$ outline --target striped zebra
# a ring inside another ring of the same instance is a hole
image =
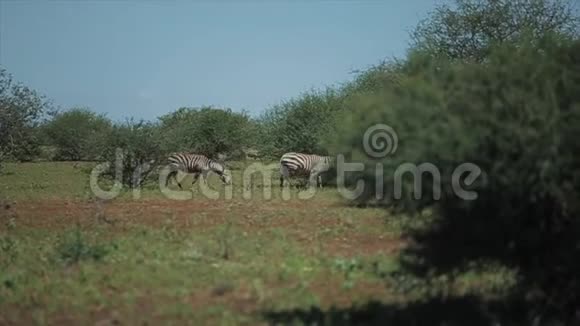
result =
[[[280,186],[283,187],[285,178],[289,182],[290,176],[304,175],[309,177],[309,185],[313,185],[315,179],[317,183],[317,186],[322,187],[322,178],[320,174],[329,170],[335,163],[334,157],[290,152],[283,155],[280,160]]]
[[[171,168],[171,171],[168,176],[166,182],[166,187],[169,183],[170,179],[175,178],[180,189],[183,189],[176,177],[179,170],[186,173],[193,173],[194,177],[191,185],[195,184],[201,173],[202,177],[202,182],[206,182],[208,172],[213,172],[217,174],[224,184],[231,184],[231,173],[224,165],[203,155],[190,153],[175,153],[169,156],[168,161]]]

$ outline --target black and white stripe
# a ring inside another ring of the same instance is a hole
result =
[[[168,160],[171,170],[166,181],[166,185],[168,184],[171,178],[175,178],[179,170],[186,173],[192,173],[194,177],[192,185],[196,183],[201,173],[203,181],[206,181],[207,175],[210,171],[215,173],[219,176],[223,183],[228,184],[231,182],[231,177],[229,172],[224,165],[201,154],[187,153],[175,153],[169,156]],[[181,184],[177,182],[178,186],[182,188]]]
[[[322,187],[322,179],[320,174],[329,170],[333,166],[335,161],[333,157],[299,153],[294,152],[290,152],[283,155],[280,160],[280,186],[283,187],[285,179],[289,181],[289,177],[301,175],[308,176],[310,184],[311,186],[316,179],[317,186]]]

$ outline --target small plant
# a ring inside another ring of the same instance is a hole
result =
[[[59,241],[56,246],[56,251],[58,258],[69,264],[74,264],[84,260],[91,260],[98,261],[104,258],[110,251],[108,247],[102,244],[90,243],[85,237],[78,227],[75,230],[64,235]]]
[[[13,230],[16,226],[16,221],[15,217],[16,217],[15,213],[11,209],[11,203],[0,200],[0,220],[3,220],[8,230]]]
[[[350,259],[345,259],[339,258],[334,261],[334,265],[336,269],[347,274],[359,269],[361,269],[362,265],[361,264],[358,260],[354,258]]]
[[[348,289],[352,288],[354,286],[353,273],[357,271],[357,270],[361,270],[363,266],[362,266],[361,262],[354,258],[350,259],[339,259],[341,258],[335,260],[334,265],[335,269],[336,269],[344,274],[345,282],[343,286]]]
[[[220,256],[225,260],[227,260],[231,258],[232,254],[232,240],[231,231],[232,223],[230,219],[228,219],[227,224],[226,224],[224,229],[218,236],[218,240],[220,248]]]
[[[7,262],[13,262],[17,257],[18,252],[17,251],[17,243],[13,238],[6,236],[8,237],[0,237],[0,248],[2,255],[2,261]]]
[[[371,274],[377,277],[382,278],[396,277],[402,273],[399,258],[390,256],[388,257],[381,258],[374,261],[370,264],[370,270]]]

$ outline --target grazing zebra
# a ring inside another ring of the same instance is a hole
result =
[[[312,185],[315,179],[317,182],[317,186],[322,187],[322,178],[320,174],[329,170],[333,166],[335,161],[333,157],[329,156],[323,156],[291,152],[283,155],[280,160],[280,186],[283,187],[285,178],[289,182],[289,176],[306,175],[309,177],[309,184]]]
[[[218,175],[224,184],[231,184],[231,176],[230,171],[225,168],[225,166],[214,160],[210,159],[203,155],[190,153],[174,153],[168,158],[169,164],[172,169],[166,181],[166,186],[168,185],[171,178],[175,178],[180,189],[183,188],[176,178],[178,171],[181,171],[194,174],[192,185],[196,183],[201,173],[203,182],[206,182],[207,175],[211,170]]]

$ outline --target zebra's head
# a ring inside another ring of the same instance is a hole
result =
[[[231,184],[232,176],[231,178],[231,173],[224,163],[221,163],[217,161],[211,160],[210,161],[210,167],[219,177],[223,183],[228,185]]]
[[[222,173],[220,175],[220,179],[221,179],[223,183],[228,185],[231,184],[232,179],[231,174],[231,173],[228,169],[224,167],[224,169]]]

